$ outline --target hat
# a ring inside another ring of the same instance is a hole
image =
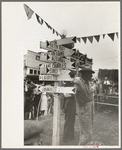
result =
[[[78,72],[82,72],[80,73],[84,72],[88,72],[95,73],[92,69],[88,68],[83,68]]]

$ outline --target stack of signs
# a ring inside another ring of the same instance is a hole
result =
[[[41,75],[45,75],[45,79],[47,79],[49,76],[50,74],[50,79],[55,81],[56,79],[59,81],[72,81],[72,80],[69,74],[71,71],[72,70],[76,70],[74,71],[80,70],[77,68],[92,68],[92,59],[88,59],[87,56],[81,53],[75,49],[71,49],[74,47],[74,43],[76,43],[76,37],[69,37],[71,38],[66,38],[52,41],[40,42],[40,48],[42,48],[48,50],[47,55],[47,60],[45,65],[41,65],[40,69],[40,78],[38,79],[42,80],[44,78]],[[47,74],[47,78],[46,76]]]

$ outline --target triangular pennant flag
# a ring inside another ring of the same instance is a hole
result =
[[[110,37],[114,42],[114,37],[115,33],[111,33],[107,35]]]
[[[75,37],[71,40],[74,41],[76,44],[76,37]]]
[[[99,42],[100,36],[101,35],[97,35],[93,37],[95,38],[97,42]]]
[[[51,29],[51,27],[52,26],[48,25],[49,29]]]
[[[48,29],[49,27],[49,26],[47,22],[44,23],[47,25]]]
[[[105,34],[103,34],[103,38],[105,38]]]
[[[58,36],[58,32],[56,31],[57,36]]]
[[[118,32],[116,32],[116,35],[118,39]]]
[[[41,17],[36,14],[36,17],[39,24],[40,22],[41,26],[43,23],[43,19],[39,18]]]
[[[29,20],[31,18],[34,12],[33,10],[29,8],[26,4],[24,4],[24,8],[27,16]]]
[[[55,31],[53,28],[53,33],[54,35]]]
[[[51,31],[52,29],[52,27],[50,26]]]
[[[82,39],[86,45],[87,38],[86,37],[82,37]]]
[[[79,38],[76,39],[80,42],[81,42],[81,39]]]
[[[93,36],[89,36],[88,38],[91,43],[93,42]]]

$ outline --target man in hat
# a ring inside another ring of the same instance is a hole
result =
[[[78,112],[80,123],[80,134],[79,145],[83,145],[88,143],[91,139],[91,133],[90,131],[92,126],[91,122],[92,124],[91,116],[92,118],[92,111],[91,106],[92,108],[92,102],[93,98],[89,88],[89,82],[91,79],[93,71],[89,69],[83,69],[77,73],[79,77],[74,79],[74,82],[74,83],[69,83],[67,83],[68,87],[70,85],[74,86],[74,84],[75,82],[76,89],[77,87],[77,91],[75,96],[73,95],[68,94],[64,95],[65,98],[63,107],[65,112],[65,118],[64,131],[63,140],[67,142],[72,140],[75,138],[74,135],[75,113],[76,115],[76,102],[77,102],[79,113]],[[74,78],[77,72],[71,71],[70,76],[72,78]]]
[[[72,142],[70,141],[74,140],[75,137],[74,132],[75,117],[76,111],[76,103],[75,99],[74,94],[64,93],[64,99],[62,100],[63,104],[63,111],[65,114],[65,122],[64,126],[63,141],[66,142]],[[73,83],[69,81],[70,82],[66,82],[65,87],[69,87],[72,86],[70,87],[74,86],[74,83]]]
[[[90,79],[91,81],[92,75],[95,72],[90,69],[85,69],[85,68],[80,71],[79,71],[78,75],[79,76],[74,79],[74,82],[77,89],[77,91],[75,97],[76,101],[78,105],[78,112],[80,127],[80,133],[79,144],[77,145],[86,145],[90,140],[91,142],[92,136],[92,132],[93,116],[93,96],[91,90],[90,92],[89,83]]]

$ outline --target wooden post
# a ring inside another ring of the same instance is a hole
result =
[[[58,94],[54,94],[54,107],[53,111],[54,109],[53,116],[53,130],[52,145],[56,146],[54,145],[60,145],[60,101],[58,97]],[[58,81],[54,83],[54,86],[59,86],[59,82]]]
[[[78,60],[77,58],[76,65],[76,77],[78,77],[79,65],[79,50],[77,50]]]
[[[58,97],[58,94],[54,94],[54,101],[53,116],[53,129],[52,144],[53,146],[58,145],[60,145],[60,101]],[[60,86],[60,85],[59,81],[55,81],[57,82],[54,82],[54,86]],[[58,56],[57,53],[54,55]]]

